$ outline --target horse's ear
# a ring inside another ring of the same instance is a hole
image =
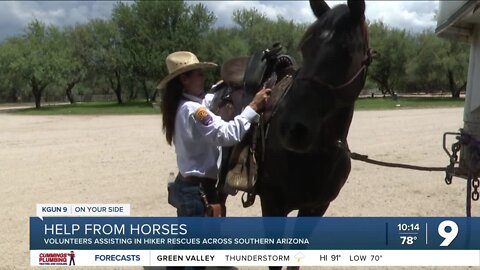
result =
[[[351,16],[354,21],[356,22],[360,21],[361,22],[365,21],[365,1],[363,0],[349,0],[347,1]]]
[[[310,0],[310,5],[313,12],[317,18],[320,18],[326,11],[330,10],[330,8],[326,2],[322,0]]]

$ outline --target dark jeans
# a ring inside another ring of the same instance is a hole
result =
[[[170,184],[168,188],[169,195],[169,203],[173,206],[177,208],[177,217],[188,216],[192,217],[197,216],[205,216],[205,204],[202,195],[205,194],[209,203],[218,202],[218,198],[215,186],[215,181],[213,180],[207,184],[202,184],[190,182],[182,177],[180,173],[179,173],[176,178],[174,183]],[[205,267],[166,267],[167,270],[181,270],[179,269],[188,270],[198,270],[205,269]]]
[[[209,203],[215,203],[219,201],[215,185],[216,184],[214,180],[202,184],[191,182],[178,174],[173,184],[169,184],[168,189],[169,195],[169,204],[177,208],[177,216],[181,217],[182,216],[205,216],[205,204],[202,195],[205,194]]]

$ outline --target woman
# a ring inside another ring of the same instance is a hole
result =
[[[203,69],[217,66],[213,63],[199,62],[196,56],[191,52],[179,51],[167,56],[166,63],[169,74],[162,80],[158,87],[162,92],[161,109],[163,116],[163,129],[165,133],[167,142],[175,145],[176,156],[179,172],[173,185],[169,185],[169,203],[176,207],[178,216],[205,216],[205,202],[202,195],[206,195],[207,203],[219,203],[219,198],[215,188],[218,171],[217,163],[221,146],[231,146],[241,141],[253,122],[257,121],[259,117],[258,112],[263,108],[270,93],[271,89],[261,89],[246,108],[231,121],[226,122],[206,108],[203,101],[205,77],[203,73]]]

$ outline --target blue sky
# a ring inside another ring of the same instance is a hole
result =
[[[116,1],[0,1],[0,41],[8,36],[20,33],[28,22],[35,18],[46,23],[60,26],[86,22],[93,18],[109,18]],[[388,25],[414,32],[421,31],[428,28],[435,29],[436,23],[433,17],[438,6],[438,1],[367,1],[366,17],[370,20],[381,20]],[[193,4],[200,2],[204,3],[217,17],[216,26],[228,26],[233,25],[231,18],[232,12],[237,9],[254,7],[271,18],[279,16],[301,22],[313,22],[314,20],[308,1],[189,1]],[[347,2],[345,1],[326,1],[331,6]]]

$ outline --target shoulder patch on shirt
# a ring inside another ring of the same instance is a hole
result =
[[[211,123],[213,120],[212,116],[209,114],[206,108],[202,106],[202,107],[197,108],[194,114],[195,119],[203,124],[207,126],[207,125],[211,124]]]

